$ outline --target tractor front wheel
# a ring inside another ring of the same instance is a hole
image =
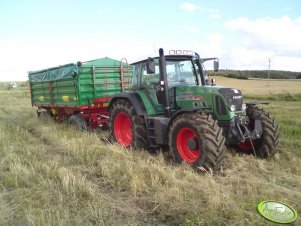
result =
[[[252,143],[249,140],[246,141],[237,145],[237,149],[240,151],[245,152],[252,152],[253,149],[252,146],[253,143],[256,155],[260,157],[261,158],[269,158],[273,156],[278,152],[277,147],[279,143],[280,132],[279,131],[279,126],[274,118],[269,112],[266,112],[262,109],[257,108],[259,107],[255,107],[253,108],[248,108],[247,110],[247,114],[249,118],[250,122],[249,125],[249,129],[252,130],[254,129],[254,118],[253,116],[256,111],[260,114],[260,118],[262,126],[262,133],[260,138],[252,140]]]
[[[121,145],[125,147],[132,147],[136,149],[142,148],[147,149],[147,142],[146,127],[144,119],[142,117],[138,117],[133,106],[130,103],[130,102],[124,99],[120,99],[114,102],[110,110],[109,132],[110,134],[109,141],[116,142]]]
[[[225,138],[222,129],[217,125],[217,121],[211,117],[213,116],[202,113],[186,113],[176,117],[172,123],[169,132],[169,141],[170,151],[175,161],[179,163],[184,162],[190,164],[194,167],[200,169],[204,169],[208,171],[215,171],[219,169],[225,154],[226,149],[225,144]]]

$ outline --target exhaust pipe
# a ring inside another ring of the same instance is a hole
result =
[[[159,60],[160,78],[160,86],[161,98],[163,95],[163,99],[164,115],[169,118],[171,117],[171,115],[169,103],[168,88],[167,79],[166,66],[166,62],[163,49],[161,47],[159,50]]]

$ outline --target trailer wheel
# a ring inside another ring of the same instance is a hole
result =
[[[134,108],[127,100],[123,99],[118,99],[112,106],[110,110],[109,132],[110,134],[109,140],[113,142],[117,142],[119,144],[125,147],[133,147],[134,149],[138,149],[142,148],[147,149],[148,145],[147,141],[146,128],[145,122],[143,118],[138,116],[137,115]]]
[[[48,121],[53,118],[52,117],[52,116],[49,110],[45,110],[47,111],[37,111],[37,115],[40,120],[44,121]]]
[[[186,113],[176,117],[172,123],[169,132],[169,139],[170,151],[175,162],[181,163],[183,161],[190,164],[194,167],[201,170],[214,171],[220,169],[223,158],[224,159],[226,147],[225,146],[225,138],[223,135],[223,130],[217,125],[217,121],[215,120],[209,115],[202,113]]]
[[[261,138],[253,140],[252,141],[257,156],[261,158],[269,158],[273,156],[278,152],[277,147],[279,143],[279,139],[280,135],[279,126],[274,118],[269,112],[266,112],[262,109],[260,109],[257,107],[253,108],[251,108],[247,109],[247,114],[250,120],[249,129],[253,130],[254,121],[253,116],[254,112],[259,112],[262,125],[262,133]],[[240,151],[247,152],[252,152],[252,145],[250,141],[247,141],[243,143],[239,143],[236,148]]]
[[[69,118],[68,123],[72,128],[82,131],[88,130],[87,129],[87,122],[84,118],[79,115],[73,115]]]

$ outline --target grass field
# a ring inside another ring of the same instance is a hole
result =
[[[265,79],[253,79],[251,78],[247,80],[239,79],[228,78],[224,77],[217,76],[211,78],[216,78],[217,82],[216,80],[217,85],[220,85],[228,87],[238,88],[242,90],[243,94],[250,96],[251,95],[268,95],[272,96],[276,94],[284,94],[288,93],[293,94],[300,94],[301,92],[301,79],[279,80],[269,79],[271,80]]]
[[[109,144],[99,138],[106,137],[106,132],[91,133],[74,131],[63,124],[57,124],[51,121],[43,122],[38,120],[35,115],[35,110],[31,108],[28,91],[21,90],[7,91],[0,91],[0,225],[179,225],[272,225],[276,225],[262,218],[257,212],[257,204],[263,200],[274,199],[291,205],[301,214],[301,109],[300,86],[295,86],[279,91],[280,95],[270,96],[272,82],[260,93],[256,91],[255,85],[264,87],[265,81],[252,81],[252,86],[247,84],[248,80],[230,80],[218,77],[217,83],[243,89],[248,98],[256,94],[255,99],[270,99],[270,105],[264,106],[265,109],[271,111],[281,125],[281,140],[278,154],[272,160],[261,160],[249,155],[234,155],[227,153],[222,171],[214,175],[209,173],[198,174],[185,165],[174,165],[165,161],[163,155],[151,155],[145,151],[126,150],[116,145]],[[301,225],[300,216],[295,225]]]

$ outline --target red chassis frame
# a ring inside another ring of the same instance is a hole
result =
[[[87,120],[88,126],[88,127],[93,128],[97,128],[101,127],[103,128],[107,128],[109,120],[109,112],[107,112],[108,103],[109,103],[111,98],[109,97],[106,97],[102,98],[96,98],[94,99],[94,103],[89,105],[74,106],[56,105],[34,105],[32,106],[38,107],[37,113],[41,112],[41,109],[45,109],[45,110],[50,112],[51,116],[59,123],[61,123],[73,115],[80,114],[83,118]]]

